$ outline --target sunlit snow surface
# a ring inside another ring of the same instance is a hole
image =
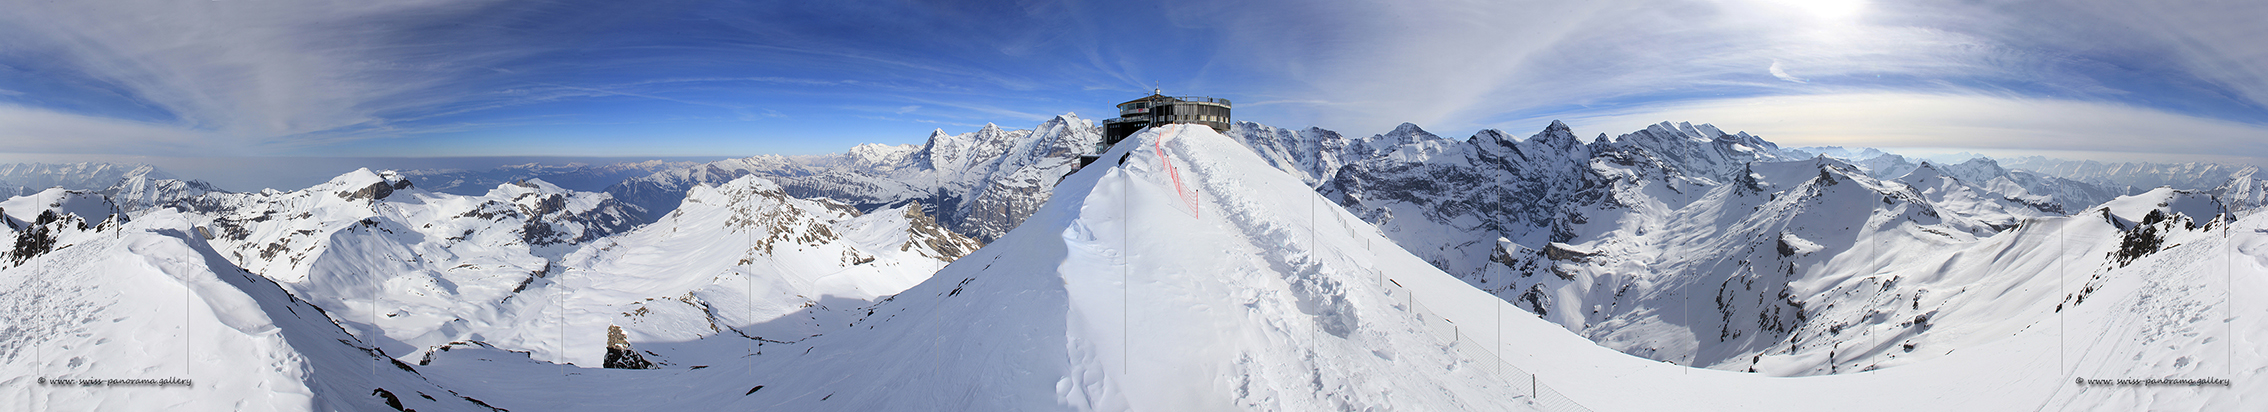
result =
[[[1930,247],[1866,251],[1827,265],[1883,270],[1871,276],[1792,286],[1813,294],[1898,276],[1896,288],[1927,287],[1933,327],[1915,351],[1906,353],[1891,322],[1870,323],[1865,347],[1830,348],[1830,357],[1868,357],[1880,370],[1794,378],[1694,368],[1647,360],[1599,346],[1432,267],[1236,142],[1198,126],[1140,133],[1056,186],[1052,199],[1021,226],[921,281],[921,251],[888,249],[919,237],[912,217],[873,224],[813,201],[773,199],[759,179],[692,191],[681,216],[567,249],[545,250],[500,239],[469,246],[429,243],[412,223],[477,224],[420,216],[414,208],[309,197],[310,212],[343,215],[273,228],[277,236],[322,228],[328,246],[350,241],[372,262],[428,255],[405,267],[455,266],[441,255],[487,256],[509,270],[472,272],[485,292],[436,294],[428,282],[364,290],[321,286],[325,276],[348,276],[347,267],[309,270],[288,260],[259,260],[291,287],[239,271],[231,257],[261,247],[215,245],[194,234],[196,218],[158,210],[121,227],[68,231],[57,250],[0,271],[7,334],[0,336],[7,407],[34,410],[392,410],[372,390],[385,389],[411,409],[490,410],[467,399],[517,410],[1526,410],[1525,385],[1488,369],[1473,353],[1493,353],[1592,410],[2250,410],[2268,407],[2267,326],[2268,214],[2217,222],[2193,193],[2148,192],[2067,217],[2005,216],[2020,225],[1980,240],[1957,232]],[[481,319],[483,334],[449,333],[475,342],[451,344],[399,366],[375,353],[394,330],[353,332],[284,292],[295,287],[340,300],[430,301]],[[666,363],[653,370],[597,369],[607,323],[631,330],[631,343]],[[40,377],[174,378],[193,378],[196,388],[54,388],[31,382]],[[2072,379],[2227,378],[2234,387],[2080,386]],[[2163,249],[2116,263],[2108,255],[2145,224],[2160,228]],[[760,255],[750,238],[782,231],[732,231],[737,221],[801,228]],[[1823,165],[1797,165],[1794,173],[1761,172],[1759,183],[1800,186]],[[481,201],[414,192],[402,199],[438,211]],[[1411,315],[1419,306],[1454,323],[1455,343]],[[1875,317],[1874,306],[1821,307],[1814,316]],[[518,291],[502,292],[554,259],[563,268]],[[1795,254],[1832,246],[1799,232],[1788,246]],[[804,242],[821,223],[842,242]],[[330,226],[383,218],[360,234]],[[344,190],[384,179],[348,175]],[[1414,301],[1387,295],[1387,283],[1405,288]],[[1860,198],[1879,203],[1878,190],[1851,188]],[[2151,209],[2182,215],[2147,223]]]

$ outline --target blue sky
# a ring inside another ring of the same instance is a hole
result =
[[[1454,138],[1492,127],[1526,135],[1562,118],[1584,135],[1625,133],[1658,121],[1709,122],[1790,145],[1842,145],[2002,152],[2044,151],[2109,159],[2257,162],[2268,155],[2268,40],[2268,2],[1731,0],[1607,2],[1521,1],[1318,1],[614,2],[155,0],[64,2],[0,0],[0,95],[0,150],[16,160],[175,157],[732,156],[837,152],[857,143],[920,143],[934,128],[960,134],[987,123],[1022,129],[1066,111],[1103,119],[1112,105],[1161,86],[1169,93],[1232,98],[1238,118],[1283,127],[1317,126],[1367,136],[1409,121]]]

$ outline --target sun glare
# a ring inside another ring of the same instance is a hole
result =
[[[1772,6],[1797,10],[1823,20],[1841,20],[1854,17],[1864,10],[1866,5],[1866,0],[1764,0],[1763,2]]]

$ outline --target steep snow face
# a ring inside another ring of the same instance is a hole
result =
[[[136,213],[147,209],[174,206],[193,201],[209,193],[227,193],[203,181],[160,178],[147,174],[133,174],[125,177],[101,191],[105,197],[118,204],[121,210],[131,213]]]
[[[0,313],[10,333],[0,334],[0,373],[13,389],[0,396],[10,406],[35,410],[370,410],[398,408],[465,411],[491,409],[427,381],[410,366],[393,361],[382,350],[343,331],[319,309],[292,297],[276,284],[237,269],[194,233],[187,217],[163,209],[122,226],[70,232],[59,239],[66,247],[0,272]],[[160,384],[101,387],[52,384],[57,379],[141,379]]]
[[[2259,179],[2259,170],[2255,168],[2247,168],[2220,186],[2211,191],[2216,199],[2220,199],[2225,207],[2238,216],[2249,216],[2260,211],[2263,206],[2268,206],[2268,180]]]
[[[1025,224],[988,246],[950,264],[927,281],[858,311],[845,328],[794,342],[770,342],[758,348],[722,347],[700,359],[686,353],[678,362],[708,368],[566,374],[523,357],[475,346],[436,353],[428,373],[443,381],[468,383],[475,398],[542,390],[548,395],[495,402],[500,408],[539,410],[597,410],[623,407],[821,410],[1311,410],[1326,409],[1521,410],[1530,408],[1504,379],[1479,367],[1409,314],[1409,300],[1385,294],[1381,276],[1452,286],[1456,281],[1394,247],[1360,221],[1315,196],[1303,182],[1274,169],[1242,146],[1201,126],[1176,126],[1137,134],[1103,157],[1107,159],[1068,178]],[[657,345],[631,336],[632,346]],[[543,379],[503,379],[541,373]]]
[[[835,199],[868,211],[919,202],[929,208],[926,212],[954,231],[983,241],[997,238],[1027,217],[1052,193],[1047,189],[1075,167],[1079,155],[1087,153],[1101,140],[1100,131],[1090,122],[1069,114],[1056,117],[1028,130],[1006,130],[991,124],[975,132],[954,135],[938,130],[921,146],[860,145],[843,154],[798,157],[766,156],[727,160],[627,180],[607,190],[618,198],[645,207],[655,218],[677,207],[676,202],[693,186],[720,184],[746,175],[758,175],[778,183],[790,196]]]
[[[1610,141],[1581,142],[1565,124],[1555,122],[1537,134],[1518,141],[1499,131],[1484,131],[1462,142],[1436,138],[1411,124],[1348,146],[1350,162],[1333,173],[1319,191],[1383,230],[1409,250],[1444,270],[1461,275],[1477,275],[1490,266],[1500,238],[1535,249],[1552,242],[1563,242],[1618,226],[1646,226],[1710,188],[1734,179],[1749,161],[1792,160],[1770,143],[1744,134],[1724,134],[1713,126],[1665,123]]]
[[[649,355],[644,359],[664,366],[721,361],[714,353],[759,350],[754,345],[798,341],[846,326],[875,301],[924,281],[941,266],[978,247],[975,241],[943,229],[918,211],[918,204],[866,214],[836,202],[790,198],[778,185],[760,177],[746,176],[715,187],[695,186],[677,211],[636,230],[595,242],[563,258],[550,273],[525,277],[492,323],[471,328],[493,347],[530,352],[533,359],[594,367],[600,365],[609,326],[620,327],[631,346]]]
[[[1692,178],[1722,180],[1751,162],[1797,160],[1798,157],[1782,152],[1776,145],[1747,133],[1727,134],[1709,124],[1697,126],[1683,122],[1675,124],[1664,122],[1639,131],[1619,136],[1604,149],[1628,152],[1632,155],[1647,157],[1674,173]]]
[[[1241,121],[1234,123],[1228,135],[1254,151],[1272,166],[1299,178],[1310,186],[1318,186],[1332,178],[1342,166],[1360,157],[1356,153],[1347,149],[1351,142],[1336,132],[1314,127],[1297,131]]]
[[[1923,254],[1997,232],[1998,228],[1970,217],[1944,211],[1929,200],[1930,193],[1904,184],[1874,180],[1847,163],[1823,157],[1804,161],[1749,164],[1739,177],[1648,223],[1580,238],[1569,244],[1550,244],[1538,252],[1511,250],[1500,252],[1504,259],[1475,280],[1485,288],[1604,345],[1636,355],[1688,365],[1748,371],[1758,354],[1836,346],[1807,340],[1806,332],[1830,327],[1819,325],[1821,308],[1849,304],[1844,295],[1816,296],[1798,286],[1817,279],[1846,275],[1826,263],[1845,257],[1894,258],[1885,251]],[[1823,366],[1817,374],[1842,370]]]

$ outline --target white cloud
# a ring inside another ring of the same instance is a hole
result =
[[[174,124],[135,126],[195,131],[267,142],[293,135],[355,127],[383,126],[382,114],[392,110],[430,106],[444,101],[412,99],[414,92],[436,87],[475,60],[507,57],[494,54],[412,59],[404,57],[421,51],[394,43],[389,27],[412,21],[423,14],[466,10],[478,4],[452,1],[181,1],[149,0],[78,2],[10,2],[0,17],[0,42],[15,57],[85,76],[121,97],[163,112]],[[90,125],[89,133],[117,132],[119,123],[65,120],[51,115],[30,115],[54,122],[35,127],[52,132],[67,125]]]
[[[1774,77],[1785,81],[1797,83],[1807,83],[1806,80],[1792,76],[1785,72],[1780,61],[1774,59],[1768,68],[1768,72]]]
[[[0,104],[0,146],[11,152],[42,153],[122,154],[165,155],[225,151],[229,140],[207,133],[183,129],[178,127],[72,114]]]
[[[1352,102],[1345,105],[1304,105],[1279,111],[1312,113],[1293,119],[1357,133],[1375,132],[1405,121],[1450,129],[1476,126],[1484,119],[1516,113],[1674,98],[1684,94],[1712,94],[1734,89],[1747,94],[1817,93],[1822,79],[1881,74],[1928,78],[1992,77],[2033,78],[2040,56],[2004,47],[1966,33],[1921,26],[1870,23],[1866,16],[1879,7],[1859,1],[1833,1],[1828,5],[1770,0],[1623,2],[1452,1],[1333,4],[1302,8],[1298,13],[1275,10],[1218,13],[1229,33],[1220,39],[1220,60],[1283,77],[1264,92],[1268,100]],[[1253,9],[1280,9],[1282,5],[1257,5]]]

